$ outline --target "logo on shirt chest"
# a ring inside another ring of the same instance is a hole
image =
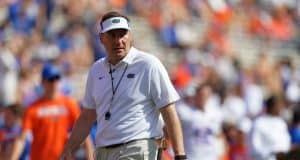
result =
[[[37,112],[37,115],[40,117],[57,116],[66,115],[67,113],[67,112],[66,108],[59,106],[47,106],[49,107],[44,107],[40,108]]]
[[[133,73],[129,73],[128,75],[127,73],[127,78],[130,79],[135,77],[135,74]]]

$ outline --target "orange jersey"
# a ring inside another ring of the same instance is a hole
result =
[[[80,114],[80,110],[78,105],[76,101],[68,97],[60,95],[56,98],[52,100],[39,99],[31,106],[27,109],[24,116],[22,129],[31,131],[33,136],[33,141],[30,154],[31,160],[41,160],[39,159],[48,160],[57,160],[63,149],[63,147],[68,137],[68,133],[71,129],[73,124]]]

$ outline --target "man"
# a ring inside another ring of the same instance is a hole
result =
[[[181,126],[175,108],[175,102],[179,99],[178,95],[170,81],[167,72],[160,61],[156,58],[131,46],[132,42],[129,20],[127,17],[117,12],[109,12],[104,15],[100,23],[101,27],[100,39],[107,52],[107,57],[99,60],[93,65],[89,72],[87,83],[85,96],[83,102],[84,109],[76,123],[69,140],[64,149],[61,159],[68,159],[74,150],[85,138],[88,134],[94,121],[97,120],[98,125],[96,139],[96,144],[97,148],[95,154],[97,160],[137,159],[135,160],[144,159],[155,160],[158,153],[155,139],[162,137],[162,127],[159,120],[159,115],[161,113],[168,131],[173,147],[176,156],[175,159],[186,159],[183,144]]]
[[[4,116],[3,118],[4,122],[3,126],[0,126],[0,157],[4,159],[4,160],[9,159],[8,155],[9,156],[12,150],[13,145],[15,139],[20,132],[21,130],[21,122],[24,108],[21,105],[17,104],[11,104],[13,105],[6,106],[3,109]],[[29,141],[25,144],[25,148],[22,153],[19,159],[21,160],[25,160],[29,150],[30,145]]]
[[[73,125],[80,113],[79,107],[75,100],[69,97],[61,95],[58,88],[59,80],[61,77],[61,73],[58,67],[52,64],[46,64],[42,70],[42,79],[43,95],[28,108],[27,109],[23,118],[22,126],[22,130],[20,136],[16,140],[10,160],[14,160],[18,159],[23,149],[26,138],[28,133],[31,132],[33,137],[33,141],[31,146],[30,157],[31,160],[57,160],[63,149],[64,144],[68,138],[68,133],[71,129]],[[93,151],[93,147],[91,142],[88,138],[86,145],[86,151],[87,157],[92,157]]]
[[[218,104],[215,100],[212,94],[212,89],[210,85],[206,83],[201,83],[195,90],[195,95],[192,94],[190,98],[194,98],[194,103],[186,103],[177,107],[180,118],[183,126],[184,144],[188,155],[190,159],[195,160],[219,160],[223,156],[224,148],[224,140],[222,134],[222,115],[218,109]]]
[[[280,113],[282,108],[282,102],[279,98],[275,96],[271,96],[265,101],[266,107],[266,113],[255,120],[252,130],[251,137],[250,142],[251,140],[251,156],[256,160],[271,160],[282,159],[285,155],[290,149],[291,145],[291,141],[286,122],[280,117]]]

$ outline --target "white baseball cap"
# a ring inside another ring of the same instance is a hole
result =
[[[123,17],[114,17],[107,19],[101,23],[101,31],[99,32],[104,33],[111,30],[116,29],[123,29],[130,30],[130,28],[129,23],[127,19]]]

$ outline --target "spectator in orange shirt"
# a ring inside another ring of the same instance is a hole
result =
[[[33,160],[57,160],[62,151],[63,147],[65,143],[68,138],[68,134],[80,113],[79,107],[75,100],[69,97],[61,95],[58,89],[59,81],[61,77],[61,72],[55,65],[51,64],[47,64],[43,67],[42,74],[42,85],[44,90],[43,95],[28,108],[25,112],[23,119],[22,126],[22,130],[14,145],[13,151],[10,159],[14,160],[18,159],[24,146],[25,141],[28,133],[31,132],[32,134],[33,140],[30,153],[30,159]],[[86,150],[87,159],[92,158],[93,150],[91,139],[87,139],[85,144]]]
[[[233,160],[251,160],[248,150],[249,150],[247,142],[247,134],[248,134],[245,127],[243,128],[244,127],[240,124],[228,124],[228,126],[226,126],[226,129],[229,146],[229,153],[228,153],[230,158],[228,159]],[[242,123],[242,120],[239,120],[241,121],[237,123]]]

